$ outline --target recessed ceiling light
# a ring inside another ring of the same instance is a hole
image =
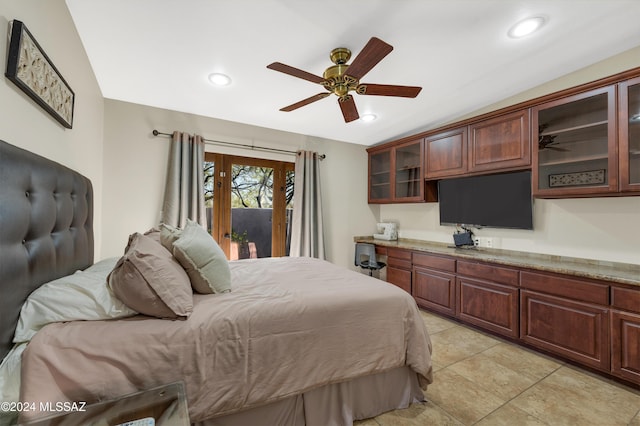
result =
[[[227,85],[231,83],[231,81],[230,77],[224,74],[218,73],[213,73],[208,76],[209,81],[213,84],[219,86],[223,86]]]
[[[520,38],[528,35],[538,30],[545,24],[546,20],[543,16],[536,16],[521,21],[514,25],[508,32],[509,37],[514,38]]]
[[[375,114],[369,113],[361,116],[360,119],[365,122],[369,122],[374,121],[377,117]]]

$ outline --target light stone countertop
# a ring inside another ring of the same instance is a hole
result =
[[[512,251],[499,249],[479,248],[458,248],[442,243],[400,238],[396,241],[391,241],[376,239],[370,236],[354,236],[354,242],[362,242],[371,243],[381,246],[420,251],[428,253],[448,255],[466,259],[489,262],[497,264],[570,275],[631,285],[640,287],[640,264],[633,264],[575,258],[563,256],[530,253],[519,251]]]

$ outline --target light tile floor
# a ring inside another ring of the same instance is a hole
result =
[[[467,327],[422,310],[422,315],[431,337],[433,345],[434,382],[425,393],[427,402],[412,404],[409,408],[386,413],[375,418],[357,422],[357,426],[477,425],[482,426],[558,425],[581,426],[640,426],[640,391],[623,385]]]

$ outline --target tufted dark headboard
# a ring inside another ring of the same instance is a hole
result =
[[[88,267],[93,263],[94,249],[93,226],[93,192],[90,180],[69,168],[0,140],[0,361],[12,347],[12,341],[22,305],[31,292],[44,283]]]

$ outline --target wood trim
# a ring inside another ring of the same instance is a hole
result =
[[[475,123],[519,110],[530,108],[556,99],[576,95],[585,92],[621,82],[625,80],[640,76],[640,66],[626,71],[576,86],[554,92],[496,110],[466,119],[443,125],[439,127],[409,136],[394,140],[382,142],[366,149],[368,152],[379,149],[383,149],[398,143],[418,138],[425,138],[431,135],[450,130],[463,126],[467,126]]]

